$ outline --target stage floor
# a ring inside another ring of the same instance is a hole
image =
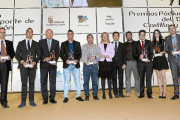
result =
[[[21,94],[19,93],[8,94],[8,98],[10,109],[5,109],[0,106],[0,119],[3,120],[180,120],[180,100],[169,100],[173,96],[174,86],[167,86],[167,99],[158,99],[159,91],[158,87],[153,87],[153,99],[149,99],[146,97],[142,99],[138,99],[135,95],[134,89],[132,89],[131,96],[124,98],[117,98],[109,99],[108,95],[108,91],[106,91],[106,95],[107,99],[105,100],[102,99],[102,93],[100,90],[98,95],[100,99],[99,101],[92,100],[92,94],[89,101],[79,102],[75,100],[75,96],[76,96],[75,92],[69,92],[69,103],[63,103],[63,92],[58,92],[56,95],[57,104],[53,104],[49,103],[46,105],[41,104],[43,103],[41,93],[35,93],[35,103],[38,105],[35,107],[31,107],[27,99],[27,105],[23,108],[17,108],[20,103],[21,98]],[[84,91],[82,91],[82,96],[84,99]],[[125,94],[125,88],[124,91]]]

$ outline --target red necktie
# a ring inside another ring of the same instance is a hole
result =
[[[140,41],[142,42],[142,48],[144,51],[144,41]]]
[[[6,56],[7,54],[7,52],[4,44],[2,40],[1,43],[1,56]]]

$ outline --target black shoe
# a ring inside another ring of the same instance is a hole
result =
[[[17,107],[19,108],[21,108],[27,105],[26,104],[25,102],[21,102],[21,104]]]
[[[52,99],[51,98],[50,103],[56,104],[58,102],[54,100],[56,99]]]
[[[30,105],[33,106],[38,106],[33,102],[35,101],[30,101]]]
[[[84,101],[80,96],[78,97],[76,97],[76,101],[82,101],[80,102]]]
[[[172,100],[179,99],[179,96],[175,95],[170,99]]]
[[[106,95],[104,95],[103,94],[102,99],[106,99]]]
[[[85,101],[89,101],[89,96],[85,96]]]
[[[66,97],[65,99],[64,97],[63,103],[67,103],[69,99]]]
[[[112,95],[109,95],[109,98],[112,99],[113,98]]]
[[[115,95],[115,98],[119,98],[119,95]]]
[[[0,104],[4,107],[2,108],[8,108],[10,107],[6,104],[8,103],[6,103]]]
[[[120,95],[118,96],[124,98],[126,97],[122,94]]]
[[[163,99],[166,99],[166,96],[162,96]]]
[[[144,96],[145,95],[142,95],[138,96],[138,98],[143,98]]]
[[[146,97],[150,98],[148,99],[152,99],[154,98],[150,95]]]
[[[44,104],[48,104],[48,100],[44,100],[43,103]]]
[[[93,96],[94,101],[95,100],[99,100],[98,96]]]

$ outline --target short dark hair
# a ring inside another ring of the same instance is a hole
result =
[[[26,31],[26,34],[29,29],[32,30],[33,33],[33,29],[32,28],[28,28]]]
[[[1,27],[0,30],[3,29],[5,32],[5,28]]]
[[[131,34],[132,37],[132,33],[133,32],[129,31],[127,33],[126,31],[126,36],[127,38],[127,34]]]
[[[88,34],[87,37],[88,38],[90,36],[94,37],[93,36],[92,34]]]
[[[72,32],[74,34],[73,30],[68,30],[68,32]]]
[[[119,32],[115,32],[117,31],[113,32],[113,37],[114,35],[114,34],[118,34],[118,37],[120,35]]]
[[[141,32],[144,32],[146,35],[146,31],[144,30],[140,30],[139,32],[139,36]]]
[[[172,24],[168,26],[168,30],[169,28],[169,27],[173,26],[176,27],[174,26],[176,25]]]

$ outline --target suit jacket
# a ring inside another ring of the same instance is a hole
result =
[[[125,48],[123,43],[119,42],[118,46],[117,53],[115,53],[115,55],[113,59],[113,61],[114,63],[116,58],[117,60],[115,61],[119,61],[117,63],[118,67],[122,67],[123,64],[126,64],[126,53],[125,55],[126,51],[125,53]],[[114,47],[114,51],[115,51],[115,47]],[[112,41],[112,43],[113,43],[113,42]],[[113,45],[114,46],[114,43]]]
[[[150,61],[152,61],[153,55],[154,55],[153,50],[152,42],[150,40],[146,40],[145,38],[145,43],[144,47],[146,51],[147,49],[147,56]],[[140,41],[140,40],[136,42],[134,48],[134,52],[133,56],[136,58],[138,58],[136,59],[140,61],[139,57],[142,53],[142,47]]]
[[[98,45],[100,49],[101,54],[104,55],[109,55],[110,58],[104,58],[100,57],[99,61],[104,61],[105,59],[109,62],[112,62],[112,58],[114,57],[115,53],[114,49],[114,45],[112,43],[108,43],[107,46],[106,50],[105,52],[104,45],[103,43],[99,43]]]
[[[52,65],[46,62],[45,59],[46,57],[50,57],[50,53],[54,50],[56,55],[56,63],[59,58],[59,41],[58,41],[54,39],[52,39],[51,48],[49,52],[47,41],[47,39],[43,39],[39,41],[39,45],[41,50],[42,55],[40,63],[40,68],[47,69],[50,67],[55,69],[58,67],[56,65]]]
[[[9,71],[11,71],[12,70],[11,63],[12,58],[13,59],[15,55],[14,49],[13,46],[13,42],[8,40],[5,40],[6,44],[6,48],[7,54],[8,55],[10,56],[11,60],[8,60],[7,60],[5,64],[6,64],[8,72]]]
[[[20,69],[24,68],[23,64],[21,64],[21,62],[22,60],[26,62],[27,58],[27,56],[29,53],[28,48],[27,50],[26,40],[23,40],[19,42],[17,47],[15,57],[18,61],[19,63],[18,68]],[[41,51],[39,45],[36,41],[32,40],[30,51],[32,56],[33,56],[33,62],[37,63],[36,64],[34,67],[36,70],[37,68],[37,64],[39,61],[41,57]]]
[[[170,35],[166,37],[165,40],[165,52],[168,53],[168,60],[170,63],[173,57],[173,54],[172,56],[171,51],[173,51],[173,46],[172,42],[171,35]],[[179,34],[175,35],[177,36],[177,43],[179,50],[180,48],[180,35]]]
[[[69,49],[68,40],[64,42],[61,44],[60,56],[63,61],[63,68],[68,68],[69,66],[69,64],[66,64],[66,62],[69,58]],[[80,68],[80,63],[79,62],[82,56],[81,47],[80,42],[78,42],[74,40],[73,41],[73,48],[74,56],[74,60],[78,60],[78,62],[75,66],[76,68]]]

